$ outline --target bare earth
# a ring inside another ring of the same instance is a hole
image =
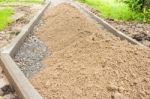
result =
[[[35,87],[45,99],[150,99],[150,49],[145,49],[139,46],[132,45],[126,41],[121,41],[121,40],[102,28],[102,26],[97,25],[94,21],[88,18],[75,8],[67,4],[62,4],[48,10],[43,18],[45,24],[40,27],[39,31],[35,33],[49,48],[49,52],[53,54],[46,57],[43,62],[45,66],[39,73],[35,75],[30,79],[32,83]]]

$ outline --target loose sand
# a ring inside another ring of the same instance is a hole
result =
[[[45,99],[150,99],[150,50],[142,48],[139,46],[131,45],[126,41],[122,41],[107,31],[101,28],[93,21],[89,19],[78,11],[77,9],[73,7],[68,4],[62,4],[48,10],[45,15],[43,19],[45,23],[43,26],[41,26],[39,31],[35,33],[49,48],[49,50],[53,54],[46,57],[43,62],[46,66],[37,74],[32,77],[31,82],[39,92]]]

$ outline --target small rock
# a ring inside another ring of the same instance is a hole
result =
[[[4,93],[4,95],[12,93],[16,92],[15,91],[10,85],[6,85],[2,88],[1,89]]]
[[[115,20],[111,18],[107,18],[108,21],[113,21]]]
[[[138,28],[142,28],[144,26],[141,24],[137,24],[136,27]]]
[[[3,95],[5,96],[1,99],[16,99],[16,97],[12,94],[6,94],[8,95]]]
[[[118,91],[118,87],[114,85],[111,85],[107,87],[108,92],[109,91],[113,91],[112,92]]]
[[[24,17],[25,14],[22,12],[18,12],[20,13],[15,13],[12,17],[14,21],[16,21]]]
[[[113,99],[129,99],[129,98],[125,96],[118,92],[116,92],[110,97]]]
[[[140,34],[137,34],[133,35],[133,39],[136,39],[138,41],[142,41],[148,36],[144,33]]]
[[[118,91],[121,93],[126,89],[122,87],[119,87]]]

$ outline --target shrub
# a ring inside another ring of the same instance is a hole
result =
[[[150,0],[126,0],[123,2],[127,3],[130,9],[135,12],[140,13],[142,14],[142,18],[144,19],[141,19],[145,22],[150,22]]]

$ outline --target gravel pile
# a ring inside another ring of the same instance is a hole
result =
[[[39,69],[43,66],[40,61],[44,58],[47,53],[47,49],[48,50],[46,46],[39,40],[34,36],[29,36],[21,47],[20,50],[19,50],[14,58],[15,62],[17,63],[20,68],[24,73],[27,77],[29,77],[34,73],[37,71],[39,71]]]
[[[91,20],[82,14],[80,11],[68,4],[61,4],[56,7],[52,8],[46,12],[43,18],[44,22],[45,22],[43,26],[39,27],[39,31],[36,32],[35,35],[46,44],[53,53],[49,57],[49,55],[43,60],[43,64],[46,65],[40,72],[32,76],[31,81],[34,86],[42,95],[44,99],[150,99],[150,50],[140,47],[142,46],[133,45],[125,41],[120,40],[120,39],[97,24],[95,21]]]

